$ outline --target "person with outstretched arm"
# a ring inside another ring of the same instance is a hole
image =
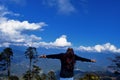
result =
[[[60,78],[60,80],[75,80],[73,79],[74,73],[74,66],[77,60],[78,61],[92,62],[96,62],[97,61],[93,59],[89,59],[78,56],[75,54],[74,53],[73,48],[68,48],[66,52],[64,53],[55,54],[49,55],[42,55],[38,57],[42,58],[46,58],[59,59],[61,62]]]

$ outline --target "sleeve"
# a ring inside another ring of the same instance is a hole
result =
[[[46,55],[46,58],[58,59],[61,59],[62,55],[62,53],[58,54]]]
[[[81,61],[91,62],[91,59],[84,58],[79,56],[75,55],[75,59]]]

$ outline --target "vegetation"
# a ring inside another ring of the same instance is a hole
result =
[[[1,52],[0,57],[1,57],[0,62],[1,60],[0,65],[0,69],[1,67],[3,71],[6,70],[7,70],[7,74],[8,78],[8,80],[11,74],[11,60],[13,56],[13,52],[11,48],[6,48],[2,51],[4,52]]]
[[[56,76],[54,71],[49,71],[48,74],[43,73],[39,73],[41,72],[41,69],[37,66],[34,65],[33,68],[31,76],[31,80],[57,80]],[[23,75],[23,79],[25,80],[29,80],[29,78],[30,72],[28,71]]]
[[[115,55],[115,58],[114,59],[110,59],[112,62],[113,63],[109,66],[107,67],[112,70],[113,70],[115,74],[120,74],[120,55]]]
[[[25,52],[26,59],[27,57],[29,60],[29,69],[26,73],[28,80],[31,80],[32,76],[32,66],[31,68],[33,60],[34,59],[38,58],[37,57],[37,52],[35,47],[28,47]],[[26,79],[25,78],[25,80],[26,80]]]
[[[48,80],[57,80],[56,76],[54,72],[55,71],[49,71],[48,74]]]
[[[78,79],[81,80],[100,80],[100,77],[96,74],[93,73],[89,73],[87,74],[82,78]]]
[[[23,75],[23,79],[25,80],[29,80],[31,79],[34,80],[32,79],[40,80],[40,78],[39,74],[41,70],[38,66],[34,65],[33,64],[33,68],[31,72],[29,71],[31,70],[25,71],[27,72]]]
[[[10,75],[9,80],[18,80],[20,79],[16,76],[11,76]]]

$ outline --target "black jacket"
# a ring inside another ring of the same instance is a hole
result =
[[[73,77],[74,75],[74,65],[71,67],[73,67],[71,71],[71,68],[70,70],[65,68],[65,66],[68,64],[64,64],[64,60],[63,57],[65,53],[62,53],[58,54],[46,55],[47,58],[60,59],[61,62],[61,66],[60,77],[67,78]],[[91,60],[89,59],[83,58],[76,55],[74,55],[75,57],[75,62],[77,60],[82,61],[91,62]]]

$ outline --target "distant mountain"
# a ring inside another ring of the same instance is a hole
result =
[[[75,68],[76,69],[78,69],[83,72],[90,71],[104,71],[108,68],[106,67],[111,64],[111,61],[107,58],[111,57],[109,58],[114,58],[114,53],[95,53],[81,52],[75,51],[75,53],[79,56],[80,56],[91,59],[96,59],[97,62],[96,63],[84,62],[77,61]],[[12,74],[15,74],[21,76],[28,68],[29,60],[25,58],[25,57],[24,53],[27,48],[25,47],[21,47],[11,46],[12,50],[13,48],[14,56],[12,62]],[[53,70],[56,72],[59,72],[60,70],[60,65],[61,65],[59,60],[55,59],[39,59],[37,63],[35,64],[39,65],[40,68],[42,68],[43,72],[47,73],[48,71]],[[62,49],[51,49],[41,48],[37,48],[38,54],[38,55],[45,54],[55,54],[63,52],[66,52],[66,50]],[[0,48],[1,52],[2,50],[3,49],[5,48]]]

